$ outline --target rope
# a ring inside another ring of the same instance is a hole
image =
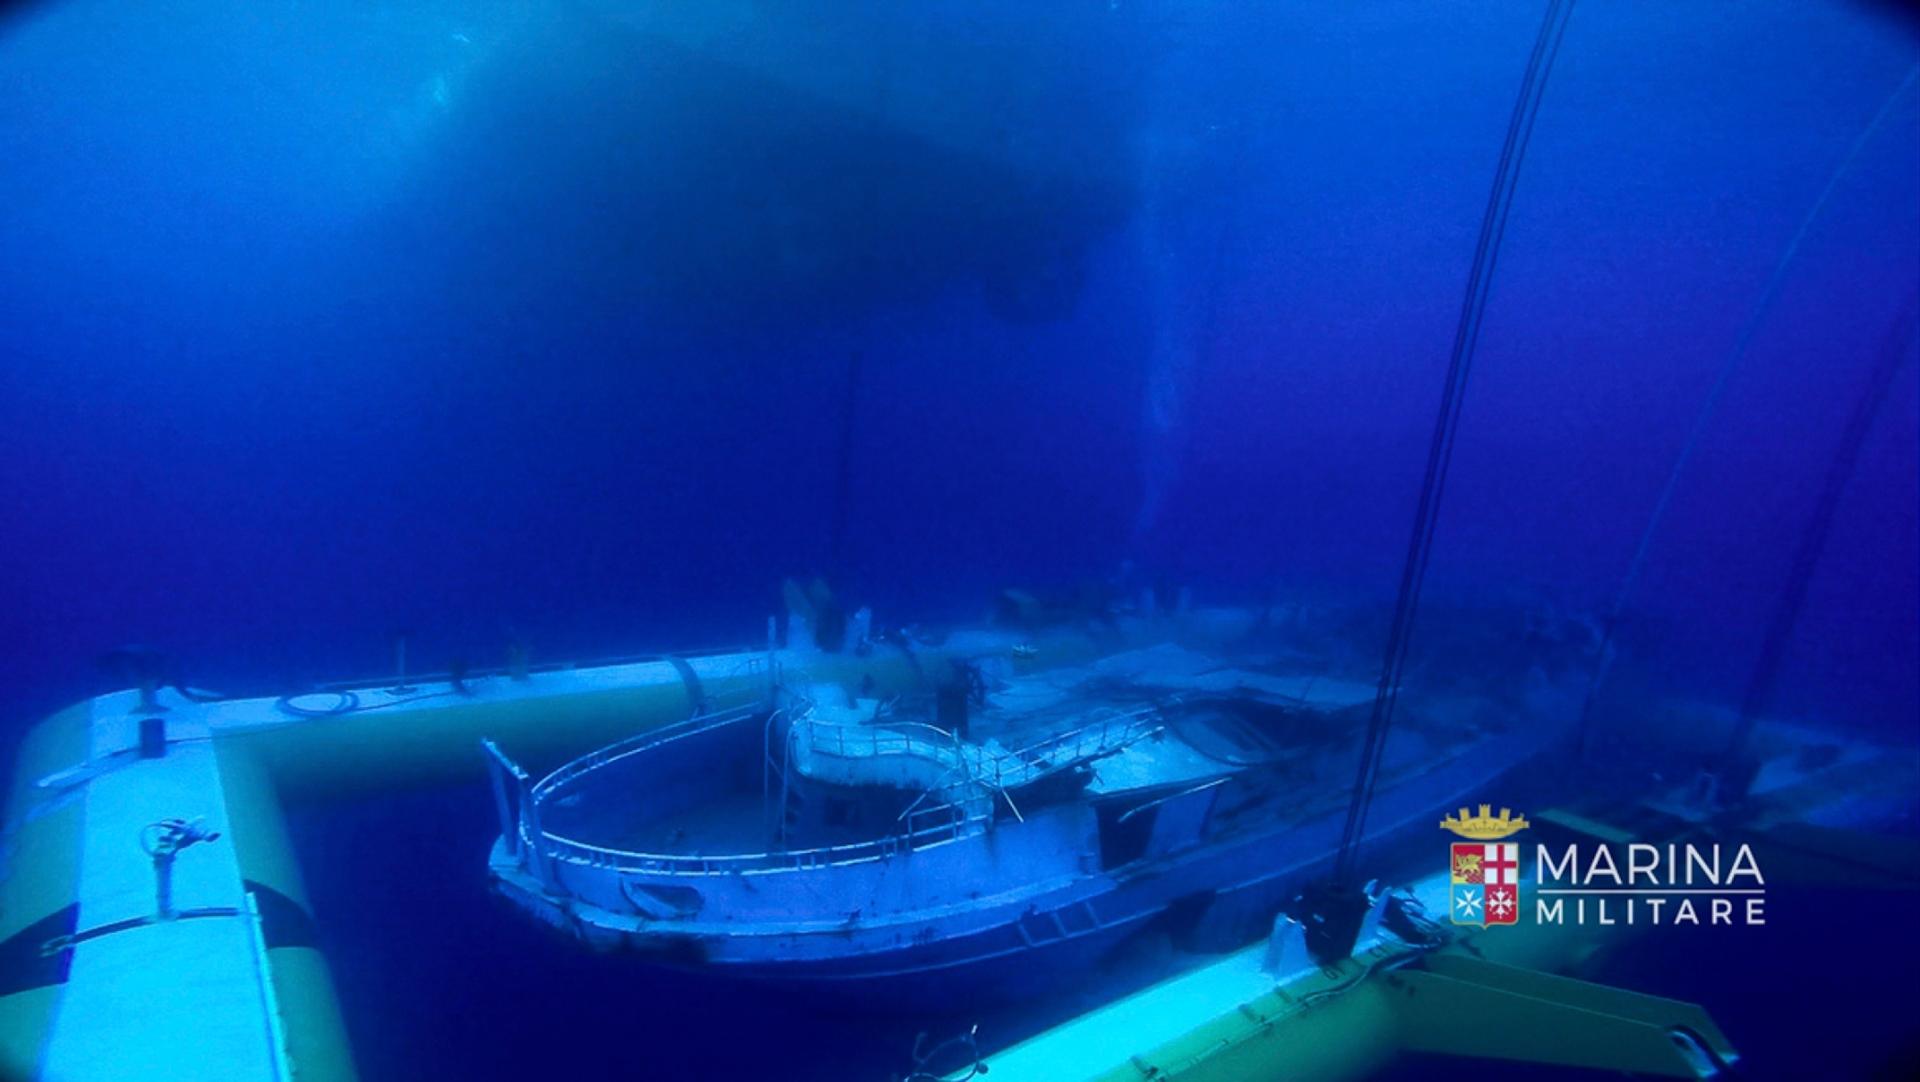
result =
[[[1414,617],[1431,555],[1432,543],[1464,399],[1464,393],[1517,180],[1551,68],[1557,56],[1574,0],[1550,0],[1535,42],[1509,124],[1481,228],[1439,406],[1379,682],[1335,866],[1334,883],[1349,882],[1377,779],[1383,747],[1397,702]]]
[[[1760,655],[1741,702],[1737,725],[1724,756],[1730,762],[1739,758],[1758,717],[1770,701],[1782,660],[1806,598],[1814,569],[1821,558],[1842,493],[1852,476],[1861,449],[1897,375],[1911,352],[1916,320],[1915,303],[1910,299],[1891,329],[1835,451],[1815,507],[1797,547],[1786,585],[1770,620]]]
[[[1680,479],[1697,449],[1735,373],[1741,367],[1760,328],[1781,291],[1799,251],[1846,174],[1892,112],[1895,104],[1920,76],[1919,63],[1900,82],[1853,141],[1793,234],[1763,289],[1760,298],[1746,320],[1692,424],[1684,444],[1665,481],[1621,583],[1603,620],[1596,665],[1584,697],[1576,731],[1575,763],[1584,759],[1588,750],[1593,711],[1611,667],[1613,641],[1621,615],[1644,569],[1654,538],[1672,502]]]

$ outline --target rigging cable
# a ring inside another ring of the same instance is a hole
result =
[[[1550,0],[1535,42],[1509,124],[1483,220],[1445,380],[1376,693],[1334,871],[1335,888],[1349,884],[1377,779],[1382,752],[1397,701],[1413,619],[1430,558],[1435,525],[1455,440],[1463,399],[1498,254],[1518,176],[1548,77],[1562,41],[1574,0]]]
[[[855,429],[861,385],[863,357],[859,349],[850,352],[846,373],[845,394],[836,460],[834,497],[827,570],[831,582],[844,587],[848,580],[845,549],[853,493],[851,479],[855,449]]]
[[[1703,437],[1735,372],[1740,368],[1757,333],[1781,291],[1801,247],[1855,161],[1872,140],[1904,93],[1920,78],[1920,65],[1915,65],[1905,76],[1849,146],[1789,241],[1735,341],[1692,424],[1685,441],[1658,496],[1621,583],[1603,619],[1595,666],[1585,694],[1576,730],[1573,763],[1583,762],[1589,750],[1593,715],[1600,692],[1610,672],[1615,634],[1625,607],[1645,567],[1651,544],[1670,506],[1680,480]]]
[[[826,575],[830,585],[840,590],[848,590],[852,577],[847,548],[854,495],[853,476],[857,446],[857,424],[865,371],[865,350],[856,347],[849,352],[834,471],[832,518],[829,529]],[[870,114],[862,135],[879,139],[891,103],[894,66],[891,59],[901,50],[880,47]],[[861,227],[855,238],[871,272],[879,232],[874,226],[880,219],[875,211],[881,197],[880,182],[869,170],[860,205],[868,211],[858,216]],[[871,339],[871,321],[866,334]]]
[[[1738,760],[1758,717],[1770,699],[1787,646],[1808,593],[1812,573],[1822,555],[1839,499],[1854,471],[1860,451],[1897,374],[1912,351],[1916,320],[1915,302],[1910,298],[1891,328],[1835,450],[1819,496],[1796,550],[1787,583],[1768,625],[1760,656],[1742,699],[1737,723],[1723,758],[1730,765]]]

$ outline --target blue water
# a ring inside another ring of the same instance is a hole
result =
[[[178,8],[68,1],[0,6],[0,508],[0,720],[8,738],[63,704],[117,685],[95,658],[130,641],[164,648],[196,686],[262,693],[385,668],[392,634],[407,629],[420,665],[498,664],[515,638],[544,660],[756,640],[785,576],[832,572],[840,593],[898,621],[976,616],[1003,585],[1179,581],[1207,599],[1392,597],[1481,213],[1542,4],[842,2],[715,6],[736,37],[615,1],[327,5],[219,0]],[[1620,0],[1576,9],[1519,177],[1438,525],[1427,596],[1600,611],[1613,595],[1701,405],[1815,199],[1833,183],[1677,486],[1624,622],[1621,683],[1730,702],[1743,690],[1842,430],[1878,357],[1920,285],[1920,85],[1920,24],[1901,4],[1772,0],[1735,6]],[[471,1032],[564,1032],[664,1018],[638,1064],[576,1040],[562,1062],[581,1077],[884,1077],[913,1029],[856,1019],[788,1028],[754,1048],[652,984],[543,938],[483,898],[486,795],[476,789],[295,816],[366,1078],[529,1074],[553,1048],[533,1035],[483,1047]],[[1907,359],[1867,434],[1786,656],[1774,709],[1912,747],[1920,708],[1920,366]],[[1725,983],[1634,973],[1729,1011],[1761,1046],[1786,1009],[1746,961],[1716,961]],[[353,880],[332,815],[380,854],[380,882]],[[853,404],[844,542],[831,541],[848,403]],[[1428,620],[1413,651],[1455,666],[1445,624]],[[1913,1033],[1888,1020],[1851,1073]],[[785,47],[826,35],[833,64]],[[1849,1015],[1793,999],[1825,1027]]]

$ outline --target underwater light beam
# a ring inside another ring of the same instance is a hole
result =
[[[1184,426],[1186,388],[1194,363],[1194,323],[1191,298],[1182,295],[1172,263],[1172,232],[1168,227],[1159,180],[1164,165],[1151,153],[1146,161],[1141,240],[1149,277],[1148,304],[1151,327],[1141,419],[1144,444],[1141,465],[1141,499],[1131,527],[1129,551],[1140,562],[1178,470],[1180,433]]]
[[[1228,243],[1237,231],[1229,213],[1223,213],[1212,235],[1198,297],[1180,286],[1192,276],[1179,274],[1175,259],[1178,236],[1166,206],[1165,179],[1173,153],[1164,137],[1149,142],[1142,161],[1142,214],[1138,229],[1141,252],[1148,271],[1148,314],[1151,325],[1141,416],[1143,447],[1140,469],[1141,499],[1132,523],[1127,550],[1134,565],[1146,564],[1146,547],[1160,520],[1192,441],[1187,405],[1203,349],[1213,344]],[[1227,190],[1237,190],[1246,167],[1247,137],[1239,135],[1222,170]]]

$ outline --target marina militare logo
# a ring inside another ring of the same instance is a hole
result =
[[[1441,827],[1469,841],[1450,843],[1450,920],[1455,924],[1484,927],[1518,924],[1520,908],[1519,885],[1519,844],[1500,841],[1528,828],[1525,817],[1515,817],[1509,808],[1501,808],[1498,817],[1492,816],[1490,804],[1481,804],[1476,816],[1464,807],[1441,821]]]
[[[1534,847],[1533,870],[1536,922],[1543,925],[1765,925],[1765,882],[1750,844],[1724,846],[1717,840],[1702,844],[1677,839],[1661,843],[1587,840]],[[1488,804],[1480,804],[1476,815],[1463,806],[1439,825],[1467,841],[1450,843],[1449,919],[1453,924],[1486,927],[1521,923],[1521,845],[1506,840],[1531,825],[1503,806],[1496,817]]]

